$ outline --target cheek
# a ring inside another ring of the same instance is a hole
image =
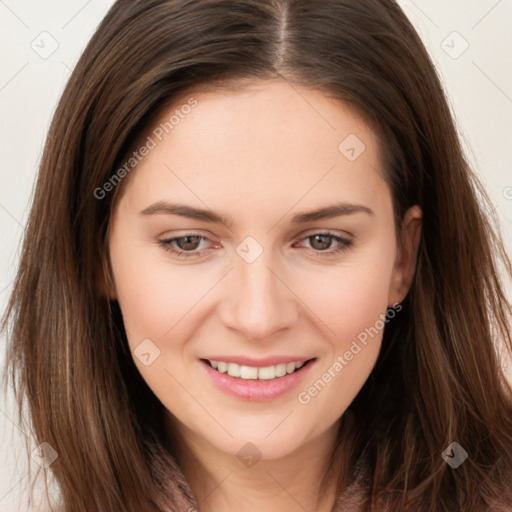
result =
[[[118,251],[114,240],[111,246],[111,258],[117,297],[122,314],[130,350],[135,364],[147,384],[168,409],[187,410],[187,397],[179,383],[186,382],[188,378],[186,367],[182,363],[185,358],[186,343],[196,326],[191,324],[190,319],[194,319],[195,307],[212,286],[212,276],[207,276],[203,279],[184,266],[172,266],[165,261],[165,253],[149,262],[148,247],[131,247],[129,252]],[[200,417],[200,411],[194,411],[196,416]],[[143,355],[149,353],[145,361]]]
[[[381,253],[382,257],[372,257],[368,255],[358,258],[358,261],[347,261],[327,271],[323,270],[314,275],[310,273],[307,278],[294,283],[294,290],[312,312],[317,316],[318,322],[324,325],[326,335],[335,348],[341,350],[346,345],[347,341],[352,339],[365,329],[374,325],[380,314],[386,312],[392,264],[391,257],[387,257],[385,253]]]
[[[202,278],[201,273],[192,271],[192,267],[172,265],[165,261],[165,253],[150,260],[147,247],[133,248],[128,255],[123,254],[116,250],[116,246],[112,243],[111,256],[114,277],[116,284],[117,298],[123,314],[123,319],[127,332],[132,334],[131,343],[135,342],[139,337],[161,339],[172,330],[175,331],[180,329],[180,319],[186,316],[209,290],[214,282],[205,272]]]
[[[308,292],[304,288],[302,292],[308,305],[328,328],[327,332],[330,348],[324,359],[309,380],[302,386],[297,395],[297,401],[309,417],[323,416],[326,422],[333,422],[343,414],[365,383],[377,360],[381,345],[383,330],[385,326],[389,283],[392,265],[392,254],[388,258],[385,252],[380,252],[381,258],[368,257],[365,261],[362,257],[357,265],[340,266],[334,275],[319,277],[315,281],[318,286]]]

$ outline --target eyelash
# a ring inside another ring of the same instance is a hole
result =
[[[338,247],[333,250],[325,250],[323,251],[312,249],[319,256],[325,258],[334,256],[347,251],[353,244],[352,240],[340,237],[331,232],[326,231],[311,234],[301,240],[305,240],[317,236],[323,236],[331,238],[340,244]],[[158,242],[165,251],[175,254],[179,258],[185,259],[193,257],[200,257],[203,251],[194,252],[190,251],[184,251],[174,248],[173,244],[175,241],[190,237],[197,237],[203,240],[207,240],[207,238],[195,233],[188,233],[182,236],[169,239],[159,240]]]

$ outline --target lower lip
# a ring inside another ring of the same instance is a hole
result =
[[[248,400],[261,401],[272,400],[289,392],[299,385],[306,377],[310,373],[311,367],[315,365],[316,360],[312,360],[295,372],[282,377],[266,380],[255,380],[251,379],[247,380],[230,376],[226,373],[221,373],[214,369],[204,360],[200,360],[201,365],[215,385],[223,391],[240,399]]]

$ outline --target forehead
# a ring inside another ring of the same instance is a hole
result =
[[[353,133],[370,146],[378,144],[376,136],[360,114],[347,103],[335,99],[325,91],[310,88],[288,82],[282,79],[249,82],[236,89],[234,85],[219,88],[212,84],[181,94],[155,124],[155,128],[162,127],[172,119],[172,136],[176,145],[189,140],[192,135],[197,142],[215,144],[218,152],[227,149],[232,153],[237,149],[233,143],[229,148],[229,140],[247,143],[242,149],[267,154],[274,149],[281,155],[287,148],[292,154],[311,153],[317,148],[338,150],[339,143],[346,135]],[[187,108],[191,98],[197,103],[194,108]],[[309,141],[304,147],[295,144],[305,140]],[[286,147],[280,146],[285,141]]]
[[[312,196],[326,194],[333,200],[346,193],[351,200],[362,199],[371,200],[385,185],[383,180],[377,136],[361,116],[347,104],[329,97],[326,92],[292,84],[280,79],[253,83],[238,90],[213,88],[189,91],[178,98],[161,116],[149,133],[155,145],[138,165],[127,185],[128,192],[139,206],[166,193],[178,194],[180,199],[205,197],[214,203],[217,199],[225,204],[227,198],[233,203],[256,198],[290,205],[305,195]]]

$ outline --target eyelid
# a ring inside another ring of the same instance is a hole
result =
[[[307,230],[294,235],[287,239],[288,242],[301,239],[320,234],[327,234],[333,236],[337,236],[349,240],[353,240],[354,235],[348,231],[342,230],[315,228],[311,228]],[[189,236],[195,236],[211,240],[210,236],[214,237],[215,235],[209,231],[197,230],[180,230],[184,232],[182,234],[179,229],[177,232],[173,231],[172,235],[160,235],[158,239],[165,241],[172,240],[178,238],[183,238]]]
[[[300,233],[292,238],[293,239],[302,238],[306,238],[313,235],[327,233],[334,236],[338,236],[342,238],[351,239],[355,238],[353,234],[347,231],[343,230],[339,230],[324,228],[326,229],[318,228],[312,228]]]

